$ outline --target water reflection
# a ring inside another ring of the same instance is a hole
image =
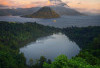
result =
[[[70,41],[68,37],[61,33],[57,33],[57,34],[50,35],[50,36],[37,39],[36,42],[32,42],[28,44],[27,45],[27,46],[20,48],[20,52],[24,53],[25,56],[27,61],[28,62],[30,58],[34,59],[38,59],[41,57],[39,56],[44,56],[48,59],[54,60],[54,58],[61,54],[65,54],[69,59],[74,56],[78,54],[80,50],[80,49],[76,43],[71,41]]]

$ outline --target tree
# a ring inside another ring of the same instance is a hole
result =
[[[30,66],[34,65],[33,64],[33,60],[34,59],[30,58],[29,63]]]
[[[43,68],[43,63],[46,62],[46,58],[43,56],[41,56],[39,61],[41,62],[39,64],[40,68]]]
[[[85,61],[85,59],[80,58],[82,57],[76,57],[71,59],[67,59],[67,56],[63,55],[58,56],[56,59],[55,57],[55,61],[54,61],[50,64],[49,64],[45,62],[43,65],[44,68],[94,68],[96,67],[89,64]]]

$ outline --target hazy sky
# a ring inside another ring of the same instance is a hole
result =
[[[28,8],[32,7],[41,6],[51,5],[51,3],[47,0],[0,0],[0,8],[4,8],[10,6],[8,7],[22,8]],[[72,8],[79,9],[77,10],[84,11],[91,11],[96,13],[100,13],[100,0],[61,0]]]

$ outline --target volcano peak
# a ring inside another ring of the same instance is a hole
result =
[[[51,8],[47,6],[45,6],[41,8],[36,12],[30,15],[25,15],[24,17],[37,18],[56,18],[60,17],[59,14],[58,14]]]

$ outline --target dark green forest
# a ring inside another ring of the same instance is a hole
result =
[[[88,27],[81,27],[83,28],[79,27],[81,28],[77,27],[70,27],[62,29],[62,32],[68,36],[70,40],[71,40],[77,43],[81,49],[80,53],[75,57],[74,57],[71,59],[67,59],[67,56],[63,55],[61,55],[54,59],[56,60],[51,63],[45,62],[44,61],[43,68],[100,68],[100,26],[96,26],[92,27],[94,26],[90,26]]]
[[[1,21],[0,24],[0,68],[100,68],[100,54],[99,56],[100,50],[100,26],[95,26],[85,27],[79,28],[81,27],[70,27],[62,29],[55,28],[53,27],[45,26],[38,24],[35,22],[33,23],[29,22],[25,23],[7,22]],[[37,38],[50,35],[57,32],[61,32],[65,34],[69,37],[69,39],[77,43],[81,49],[80,53],[75,57],[71,58],[73,59],[68,59],[67,56],[63,55],[61,55],[54,59],[56,60],[52,62],[51,61],[50,59],[47,59],[43,56],[40,57],[39,62],[38,62],[35,64],[33,64],[34,60],[33,62],[34,59],[30,59],[30,66],[26,65],[26,60],[23,53],[19,53],[19,48],[25,46],[25,44],[26,44],[32,41],[36,41]]]
[[[25,68],[27,67],[25,61],[26,63],[26,61],[23,54],[21,53],[20,55],[19,50],[19,48],[23,46],[27,43],[33,41],[35,41],[37,38],[50,35],[55,32],[58,32],[58,29],[52,27],[46,26],[45,27],[42,25],[37,24],[34,22],[35,23],[30,23],[30,22],[22,24],[22,23],[9,22],[5,22],[1,21],[0,24],[0,68]]]

